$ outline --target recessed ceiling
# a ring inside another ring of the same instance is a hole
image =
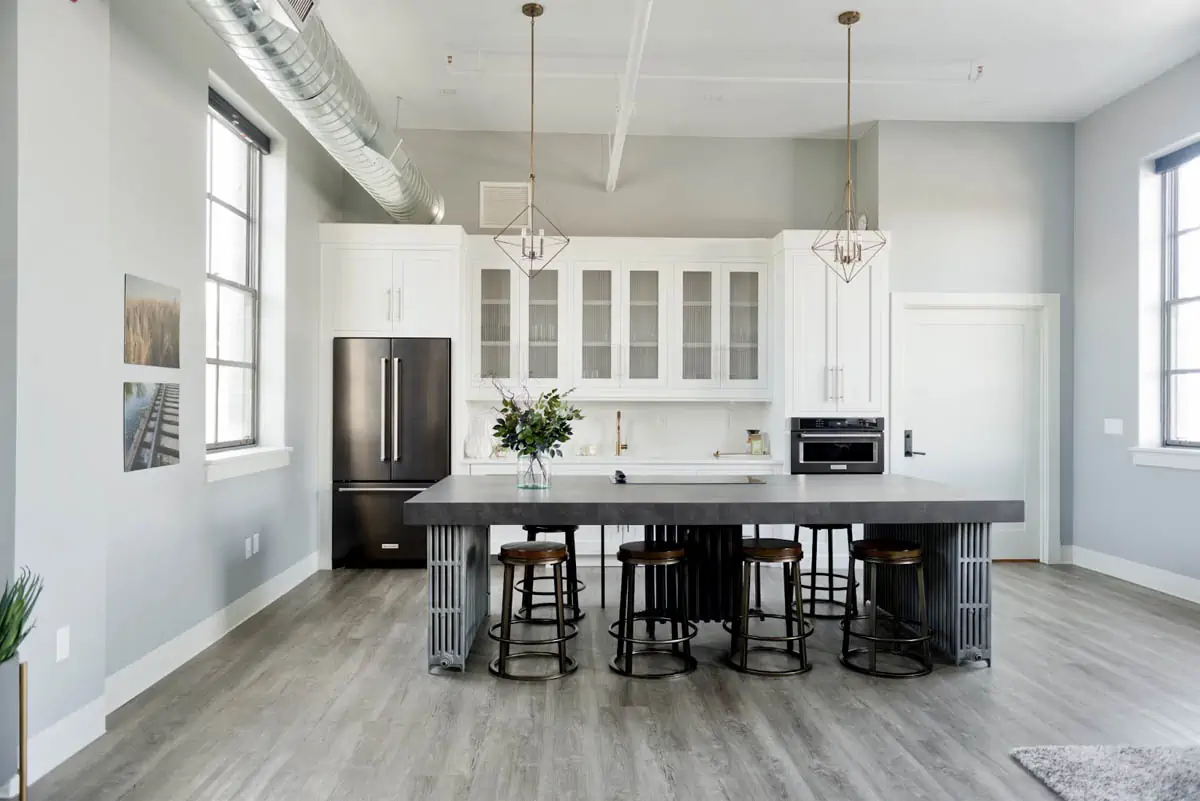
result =
[[[845,119],[845,35],[836,13],[856,7],[864,18],[854,29],[854,120],[1074,121],[1200,52],[1200,4],[1194,0],[861,0],[653,0],[631,134],[663,135],[797,137],[838,135]],[[322,0],[320,13],[374,98],[382,116],[403,128],[527,131],[529,22],[520,12],[521,0]],[[610,133],[615,126],[618,91],[638,10],[646,0],[543,0],[547,12],[537,23],[538,63],[537,128],[543,132]],[[981,65],[984,71],[977,82],[967,79]]]

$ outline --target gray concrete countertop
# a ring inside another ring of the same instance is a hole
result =
[[[1024,520],[1024,501],[982,498],[948,485],[895,475],[794,476],[761,476],[762,483],[738,485],[615,485],[605,476],[557,476],[548,490],[517,490],[513,476],[476,476],[452,475],[405,503],[404,522],[416,525],[501,525],[552,524],[717,525],[801,523],[936,523],[1019,522]]]

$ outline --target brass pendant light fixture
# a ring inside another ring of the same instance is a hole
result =
[[[852,163],[851,110],[851,27],[862,18],[858,11],[846,11],[838,15],[838,22],[846,27],[847,40],[846,151],[846,183],[841,207],[830,216],[825,228],[813,244],[813,251],[839,278],[848,283],[856,277],[886,245],[886,238],[878,230],[859,230],[853,183]]]
[[[530,142],[529,205],[506,226],[493,240],[515,265],[531,279],[539,273],[563,251],[569,243],[569,238],[536,206],[534,154],[535,48],[535,29],[536,19],[544,14],[544,7],[538,3],[525,3],[522,7],[522,14],[530,19]]]

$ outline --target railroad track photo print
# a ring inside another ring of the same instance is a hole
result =
[[[179,464],[179,385],[164,383],[141,383],[125,382],[124,390],[124,471],[128,472]]]

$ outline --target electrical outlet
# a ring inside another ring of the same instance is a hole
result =
[[[253,543],[251,537],[246,537],[244,543],[244,558],[248,560],[252,557],[253,553]]]
[[[1123,419],[1118,419],[1110,418],[1104,420],[1104,433],[1108,435],[1123,435]]]
[[[70,653],[70,631],[69,627],[60,627],[56,633],[56,662],[61,662],[67,659]]]
[[[260,551],[260,534],[257,532],[252,535],[252,551],[255,555]]]

